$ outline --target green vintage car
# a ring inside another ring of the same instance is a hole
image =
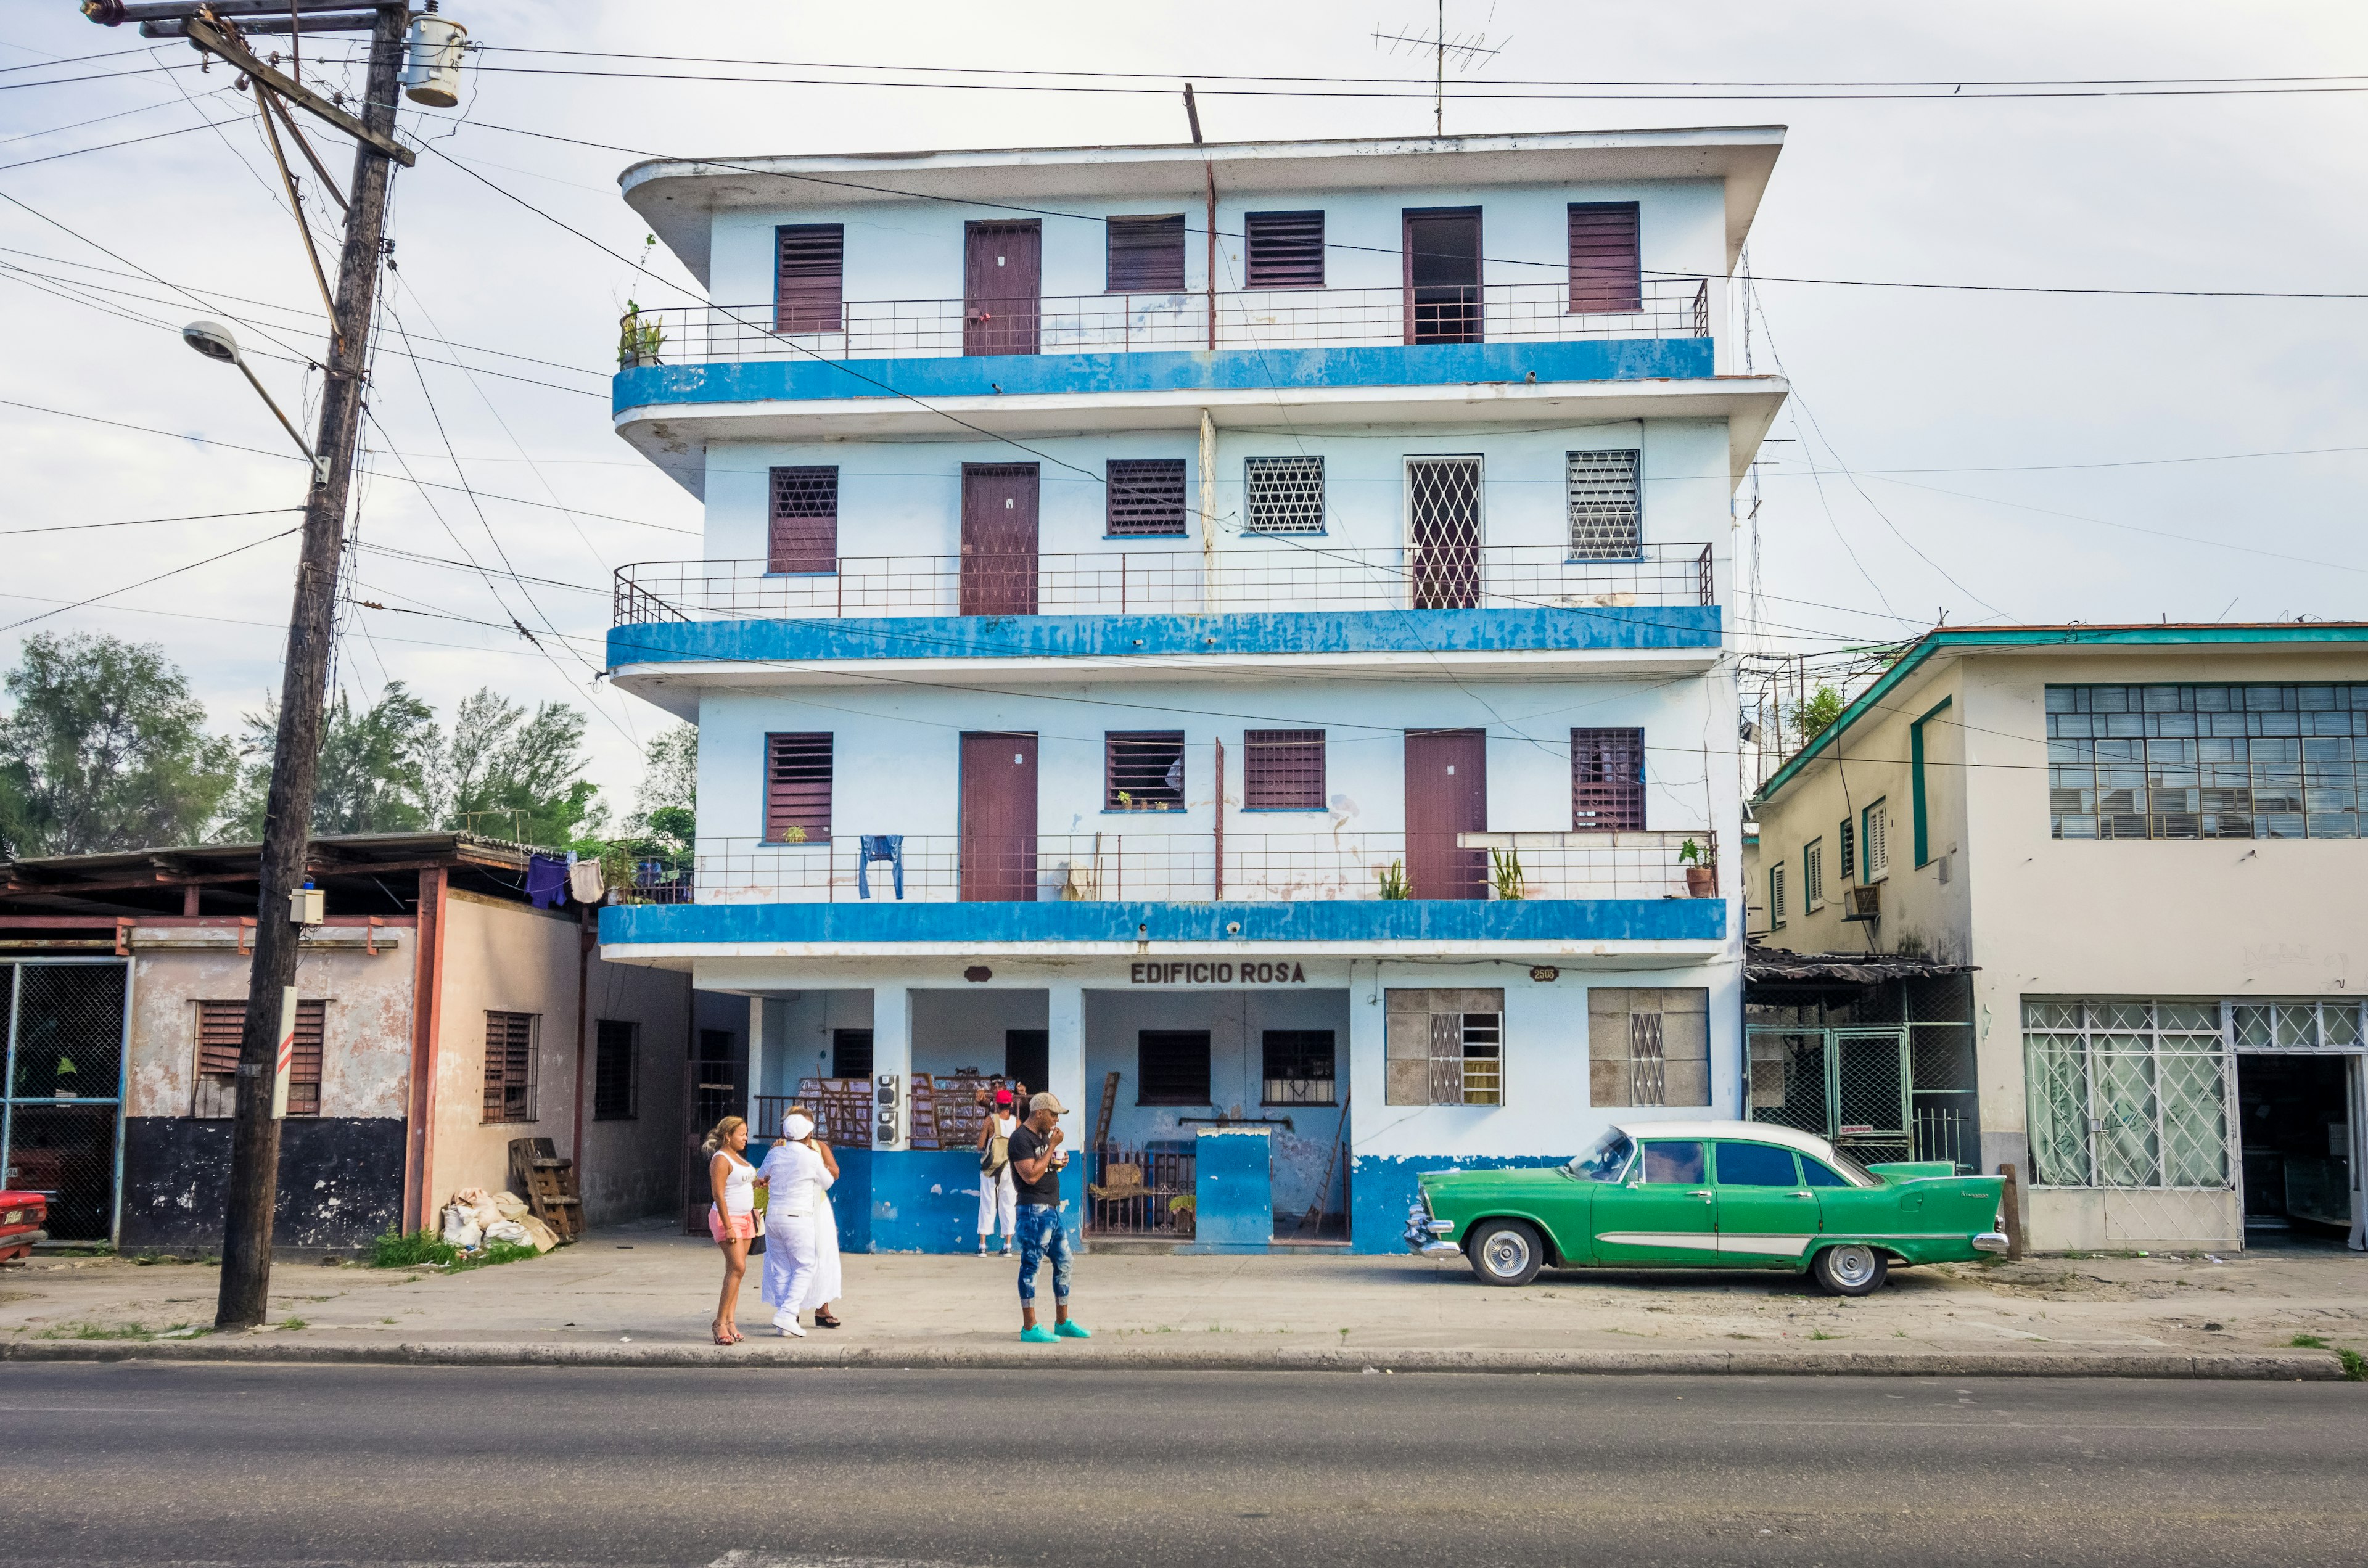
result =
[[[1480,1280],[1501,1287],[1525,1285],[1543,1267],[1715,1267],[1806,1271],[1828,1292],[1861,1297],[1883,1286],[1891,1266],[1968,1260],[2006,1250],[1999,1177],[1958,1176],[1947,1162],[1861,1165],[1823,1139],[1782,1127],[1749,1122],[1667,1121],[1614,1126],[1584,1153],[1561,1167],[1424,1173],[1406,1238],[1423,1256],[1465,1255]]]

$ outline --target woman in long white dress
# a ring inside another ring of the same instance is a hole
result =
[[[817,1130],[808,1134],[807,1143],[821,1158],[831,1180],[818,1194],[816,1226],[817,1264],[814,1278],[801,1304],[813,1310],[815,1327],[837,1329],[842,1321],[831,1312],[832,1305],[842,1292],[840,1256],[835,1210],[827,1187],[835,1184],[840,1173],[833,1150]],[[791,1112],[811,1117],[801,1104],[791,1107]]]
[[[823,1221],[828,1210],[825,1191],[836,1177],[812,1142],[813,1122],[794,1109],[783,1119],[783,1138],[769,1151],[758,1176],[768,1184],[767,1235],[761,1293],[763,1301],[775,1309],[772,1321],[778,1335],[804,1338],[799,1317],[818,1281],[821,1266]]]

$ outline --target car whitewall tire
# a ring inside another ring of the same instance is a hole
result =
[[[1477,1278],[1486,1283],[1502,1287],[1518,1287],[1531,1282],[1543,1265],[1543,1246],[1537,1231],[1523,1221],[1496,1219],[1475,1227],[1467,1241],[1467,1256]]]
[[[1817,1285],[1833,1294],[1850,1297],[1866,1296],[1883,1286],[1887,1275],[1887,1263],[1881,1254],[1862,1244],[1849,1244],[1827,1247],[1817,1254],[1811,1269]]]

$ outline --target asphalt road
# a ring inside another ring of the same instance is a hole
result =
[[[0,1367],[0,1562],[774,1564],[861,1559],[930,1564],[1689,1564],[2324,1563],[2368,1562],[2368,1389],[2348,1384],[1490,1376],[253,1368],[133,1363]]]

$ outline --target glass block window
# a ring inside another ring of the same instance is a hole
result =
[[[1181,811],[1185,809],[1184,732],[1113,732],[1106,734],[1106,811]]]
[[[1326,732],[1319,730],[1262,730],[1244,733],[1244,810],[1315,811],[1326,808]]]
[[[1325,528],[1324,460],[1320,457],[1252,457],[1246,460],[1245,530],[1253,533],[1281,534],[1321,534]]]
[[[2355,838],[2361,835],[2361,763],[2368,763],[2368,685],[2164,685],[2048,687],[2045,691],[2051,832],[2058,839]]]
[[[1186,496],[1186,461],[1181,459],[1109,460],[1106,463],[1106,533],[1110,536],[1183,536],[1188,532]]]
[[[1634,450],[1566,452],[1566,486],[1569,519],[1569,551],[1573,559],[1630,559],[1642,553],[1641,525],[1640,451]]]
[[[2216,1001],[2097,999],[2024,1002],[2027,1107],[2034,1183],[2046,1186],[2137,1188],[2226,1188],[2232,1185],[2233,1057],[2224,1037],[2221,1005]]]
[[[836,466],[787,466],[769,469],[770,503],[767,571],[775,574],[831,574],[837,572],[838,470]]]

